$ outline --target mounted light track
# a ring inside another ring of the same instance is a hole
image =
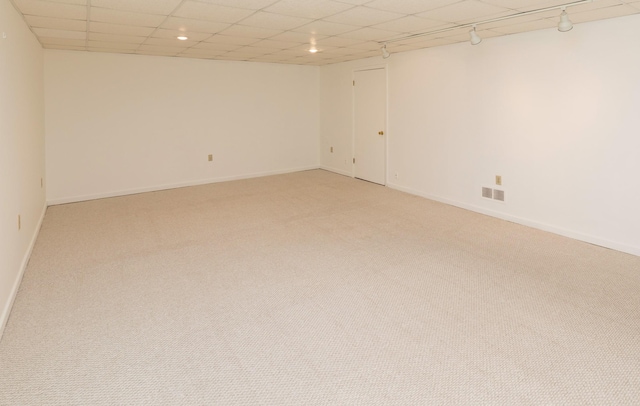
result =
[[[470,23],[458,25],[446,28],[394,38],[382,41],[378,41],[379,44],[384,44],[398,42],[406,40],[455,30],[463,28],[472,28],[472,31],[475,32],[475,27],[480,25],[511,19],[544,12],[561,9],[562,13],[560,17],[560,22],[558,26],[558,31],[565,32],[570,30],[573,26],[566,12],[566,8],[593,2],[595,0],[580,0],[560,5],[516,13],[511,15]],[[472,45],[474,40],[470,31]],[[481,39],[476,32],[476,36]]]

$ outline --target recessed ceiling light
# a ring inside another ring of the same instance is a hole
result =
[[[182,40],[183,41],[188,40],[188,37],[185,35],[183,34],[177,37],[178,40]]]
[[[312,53],[316,53],[319,51],[314,47],[313,47],[309,49],[309,52]]]

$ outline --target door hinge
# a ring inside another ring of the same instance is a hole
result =
[[[353,158],[353,164],[355,164],[356,160],[357,159]]]
[[[353,86],[355,86],[355,80],[353,80]]]

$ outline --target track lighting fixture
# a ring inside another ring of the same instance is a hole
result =
[[[383,58],[388,58],[389,53],[386,49],[387,43],[393,43],[448,32],[470,27],[472,28],[469,32],[471,45],[478,45],[483,39],[476,33],[476,26],[479,25],[493,23],[502,21],[551,11],[561,9],[560,20],[558,26],[559,32],[565,32],[573,29],[573,24],[570,20],[566,11],[567,8],[593,2],[594,0],[575,0],[564,4],[560,4],[548,7],[530,10],[485,20],[456,25],[451,26],[430,31],[417,33],[405,36],[389,39],[382,41],[378,41],[379,44],[383,44],[382,49]]]
[[[569,18],[565,7],[562,7],[562,12],[560,16],[560,21],[558,25],[558,31],[562,32],[566,32],[571,30],[573,27],[573,25]]]
[[[381,49],[382,53],[383,60],[384,59],[386,59],[390,57],[390,53],[387,51],[386,46],[388,45],[384,44]]]
[[[476,29],[476,25],[473,25],[472,28],[473,29],[469,31],[470,37],[470,41],[472,45],[478,45],[482,40],[482,38],[477,34]]]

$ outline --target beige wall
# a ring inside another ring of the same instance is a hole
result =
[[[640,255],[640,184],[637,177],[640,172],[640,54],[636,43],[640,33],[640,15],[626,17],[576,25],[571,32],[561,33],[554,29],[486,39],[478,47],[465,43],[411,52],[394,54],[388,59],[377,58],[321,67],[321,164],[326,168],[342,173],[352,174],[352,78],[354,69],[386,63],[388,75],[388,186],[466,208],[597,244]],[[506,202],[501,203],[481,198],[481,186],[494,187],[494,175],[502,175]]]
[[[317,67],[143,56],[47,50],[45,56],[46,146],[48,183],[47,200],[54,204],[136,192],[315,168],[319,166],[318,144],[319,84]],[[213,154],[213,162],[207,162],[207,154]]]
[[[41,47],[8,0],[0,0],[0,312],[0,335],[9,315],[10,308],[27,261],[45,209],[45,196],[40,179],[44,177],[44,165],[43,54]],[[17,230],[19,214],[21,219],[21,229]]]

